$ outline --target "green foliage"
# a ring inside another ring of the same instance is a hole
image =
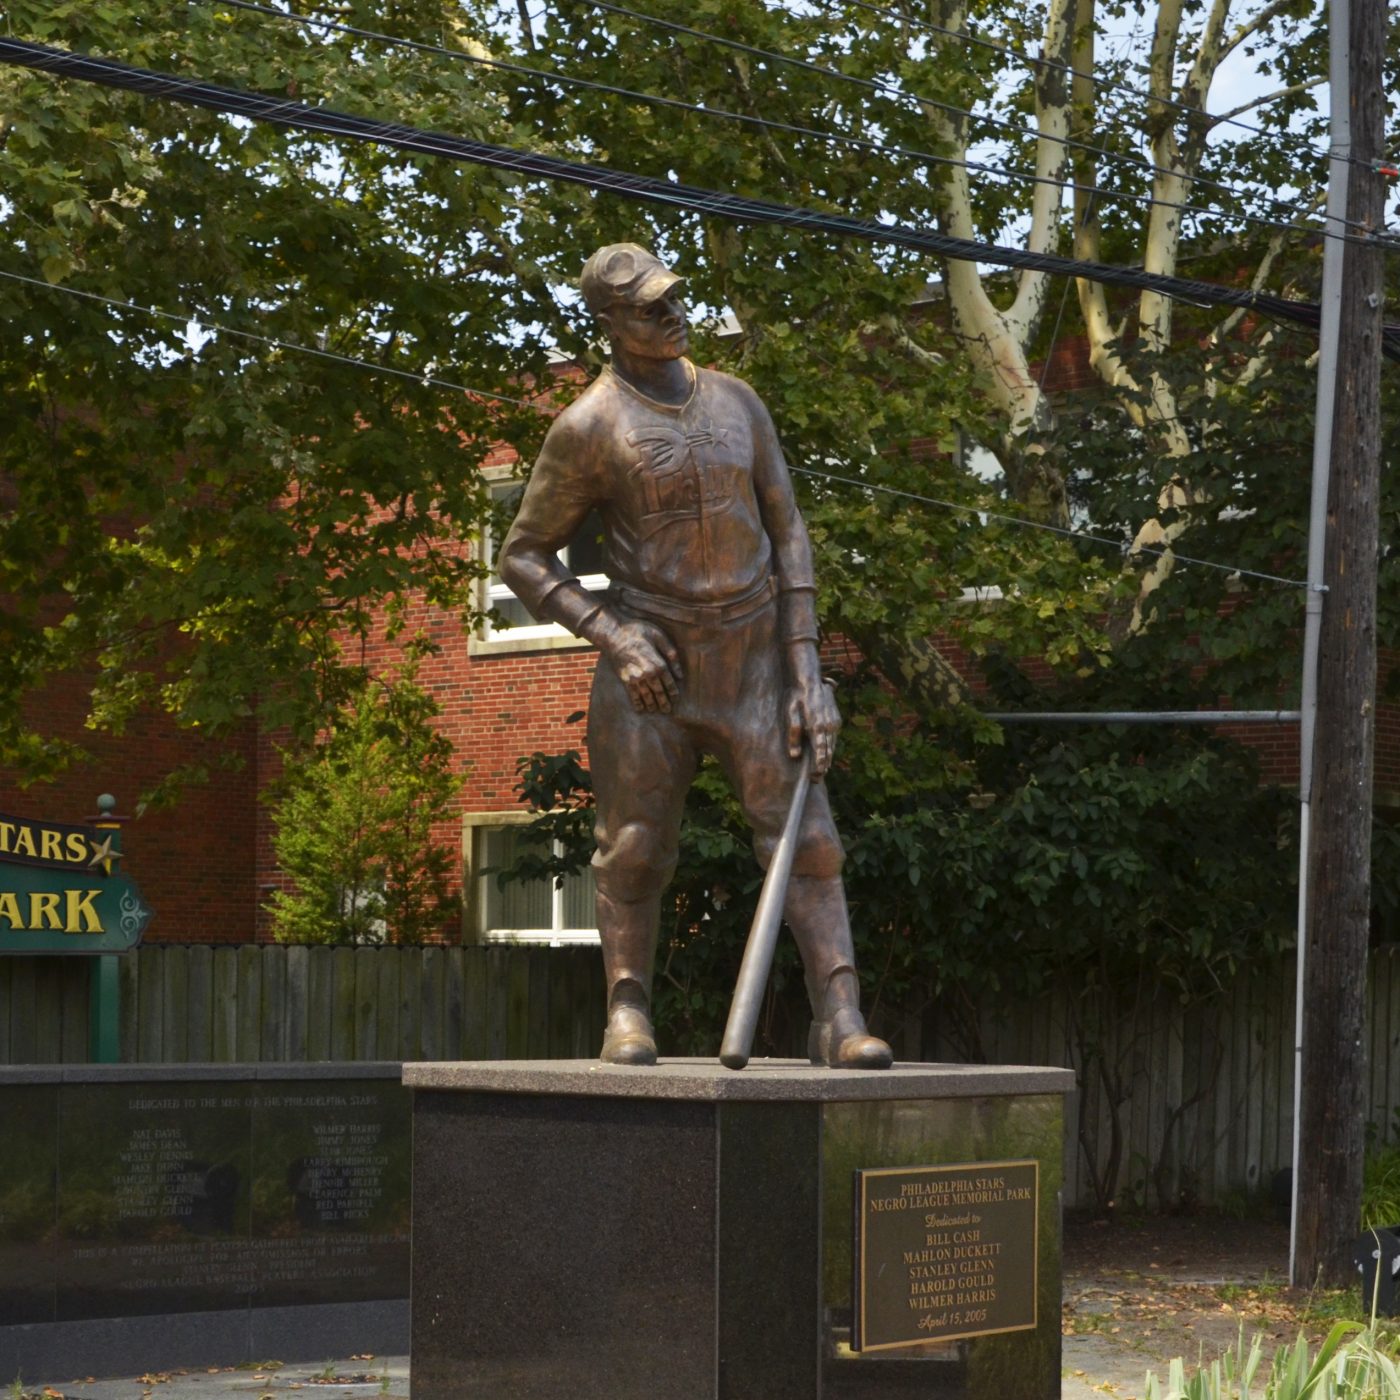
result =
[[[915,256],[643,208],[627,200],[348,143],[343,145],[20,69],[0,70],[0,225],[9,237],[3,270],[177,314],[174,321],[0,281],[0,387],[9,415],[0,448],[0,636],[8,663],[0,683],[0,762],[48,775],[74,756],[32,697],[65,672],[91,688],[91,724],[116,731],[152,707],[218,741],[254,718],[306,741],[357,685],[353,642],[370,634],[382,601],[415,590],[470,622],[477,571],[467,546],[487,506],[474,466],[501,440],[531,460],[547,423],[535,411],[419,384],[424,370],[509,398],[548,375],[547,344],[596,366],[591,330],[557,298],[598,241],[638,237],[677,261],[704,316],[696,356],[744,372],[772,407],[794,460],[868,480],[945,491],[972,506],[997,499],[946,455],[963,437],[996,434],[946,329],[909,311],[935,270]],[[222,8],[213,0],[87,5],[20,0],[5,12],[13,35],[342,108],[731,188],[931,222],[932,206],[922,179],[876,178],[859,152],[803,141],[792,149],[599,93],[581,101],[546,82]],[[815,486],[809,494],[825,572],[857,623],[917,636],[965,582],[996,574],[1001,540],[963,517],[873,509],[849,488]],[[748,105],[746,69],[714,46],[636,36],[632,23],[582,10],[549,13],[525,56],[530,63],[732,107]],[[890,39],[852,13],[838,23],[754,6],[705,6],[676,16],[872,72],[896,63]],[[435,2],[358,4],[345,18],[409,38],[510,58],[513,9]],[[765,114],[814,124],[858,116],[859,87],[841,91],[833,114],[824,80],[793,68],[766,101]],[[390,377],[184,325],[185,314],[400,370]],[[1078,585],[1079,564],[1048,540],[1024,538],[1020,566],[1049,586]],[[921,78],[956,77],[960,64],[930,55],[918,61]],[[886,563],[909,583],[910,608],[883,594]],[[1059,649],[1060,610],[1039,624],[1037,644]],[[728,305],[742,316],[743,335],[720,335],[716,314]],[[936,444],[942,456],[915,460],[913,441]],[[897,551],[869,548],[886,530]]]
[[[1362,1231],[1400,1225],[1400,1144],[1378,1148],[1373,1145],[1366,1154],[1363,1173],[1361,1227]]]
[[[448,818],[461,781],[452,772],[452,745],[431,725],[439,707],[417,681],[416,664],[410,660],[395,673],[370,682],[308,751],[284,751],[285,773],[274,795],[274,848],[281,870],[295,882],[295,889],[275,891],[271,904],[276,935],[279,941],[320,944],[419,943],[444,933],[457,908],[448,890],[452,858],[433,830]]]
[[[696,357],[743,374],[771,407],[793,464],[955,503],[957,512],[801,477],[828,618],[918,710],[925,678],[905,661],[947,631],[973,657],[1033,655],[1082,683],[1120,667],[1116,628],[1133,592],[1112,554],[976,515],[1006,508],[1006,482],[972,475],[963,449],[1005,438],[932,285],[943,270],[914,253],[693,216],[492,171],[301,135],[23,70],[0,71],[0,225],[10,237],[3,270],[374,361],[396,378],[0,281],[0,388],[10,417],[0,450],[0,635],[0,763],[49,774],[73,756],[32,701],[50,677],[76,673],[91,687],[90,723],[117,730],[151,706],[218,740],[255,717],[306,742],[362,681],[352,660],[384,600],[414,591],[471,621],[477,571],[468,546],[487,507],[474,466],[501,440],[530,460],[547,423],[534,410],[421,385],[424,369],[508,398],[548,375],[547,346],[595,366],[600,352],[569,291],[583,257],[601,241],[636,237],[677,263],[700,315]],[[689,113],[196,1],[90,5],[19,0],[5,12],[10,32],[135,63],[637,171],[928,227],[939,221],[940,165]],[[1029,109],[1031,75],[988,49],[940,40],[841,1],[807,11],[722,0],[654,0],[652,12],[815,65],[760,65],[737,51],[584,6],[554,7],[532,22],[501,0],[364,0],[337,17],[410,39],[803,127],[864,133],[940,155],[927,110],[868,84],[893,84],[1020,123]],[[1214,534],[1193,550],[1279,562],[1298,542],[1279,511],[1302,488],[1307,396],[1261,378],[1223,398],[1260,331],[1243,350],[1203,342],[1177,381],[1200,448],[1182,472],[1210,479]],[[1122,392],[1100,413],[1073,416],[1035,446],[1070,468],[1081,521],[1119,537],[1154,512],[1163,469],[1152,442],[1124,425]],[[1255,668],[1254,690],[1277,688],[1273,641],[1296,620],[1296,593],[1259,597],[1258,628],[1233,630],[1181,571],[1161,597],[1160,618],[1198,626],[1196,654]],[[1278,146],[1221,132],[1200,173],[1296,184],[1308,174]],[[1315,24],[1289,13],[1277,68],[1297,87],[1279,115],[1307,121],[1316,104],[1305,79],[1321,59]],[[1026,191],[991,178],[972,186],[976,233],[1013,238]],[[1114,169],[1128,202],[1103,203],[1105,253],[1126,246],[1140,212],[1143,172]],[[1139,112],[1085,112],[1089,140],[1134,152]],[[1169,647],[1142,645],[1129,661],[1179,690],[1199,674]],[[1038,8],[989,11],[987,32],[1035,48]],[[1236,431],[1288,435],[1289,449],[1237,471]],[[1195,270],[1232,276],[1259,251],[1240,237]],[[1316,278],[1316,250],[1288,248],[1277,263],[1305,292]],[[997,609],[958,607],[963,588],[995,586],[1004,594]],[[1102,79],[1131,78],[1132,55],[1099,53]],[[1008,166],[1034,164],[1024,138],[1001,132]],[[882,773],[898,788],[901,762],[888,757]],[[1009,282],[990,278],[991,299],[1004,302]]]
[[[1142,966],[1183,998],[1201,997],[1225,984],[1236,967],[1277,948],[1288,935],[1292,905],[1286,796],[1259,786],[1249,753],[1222,739],[1124,727],[1060,736],[1016,731],[1005,745],[977,754],[963,786],[941,790],[905,779],[905,792],[870,808],[869,762],[843,755],[829,788],[848,852],[845,876],[868,1005],[893,1017],[918,1013],[937,997],[963,1004],[985,996],[1033,998],[1055,985],[1073,989],[1086,1013],[1099,995],[1111,1003]],[[695,1050],[716,1044],[761,878],[741,815],[720,773],[707,763],[688,806],[676,879],[667,896],[656,998],[659,1022],[680,1046]],[[572,752],[561,760],[522,759],[522,792],[542,813],[551,853],[517,866],[510,878],[536,878],[582,867],[591,842],[591,795],[587,776]],[[780,1005],[789,992],[800,999],[801,978],[786,940],[775,967],[776,1002],[766,1026],[770,1046],[790,1045],[801,1029],[801,1007]],[[906,757],[920,740],[906,735],[896,750]]]
[[[1142,634],[1119,641],[1089,689],[1106,708],[1153,692],[1163,708],[1189,708],[1226,699],[1236,707],[1265,708],[1296,704],[1304,592],[1289,582],[1305,573],[1313,439],[1310,405],[1317,387],[1305,344],[1291,338],[1264,354],[1245,340],[1226,339],[1208,349],[1186,345],[1165,356],[1132,351],[1127,364],[1139,380],[1154,374],[1172,388],[1190,451],[1172,466],[1180,488],[1163,504],[1162,462],[1157,442],[1133,427],[1128,410],[1141,396],[1103,390],[1078,391],[1053,434],[1054,450],[1073,464],[1068,483],[1076,514],[1097,533],[1128,540],[1143,520],[1155,516],[1165,530],[1189,527],[1178,545],[1182,553],[1272,578],[1181,562],[1147,604]],[[1379,635],[1384,646],[1400,620],[1400,587],[1391,569],[1379,571]],[[1382,428],[1385,455],[1400,449],[1400,383],[1388,374]],[[1380,516],[1383,554],[1395,548],[1400,486],[1388,476],[1383,483]],[[1219,367],[1253,363],[1249,380],[1219,373]]]
[[[1236,1349],[1189,1375],[1181,1358],[1171,1361],[1165,1386],[1152,1372],[1146,1377],[1146,1400],[1391,1400],[1400,1395],[1400,1370],[1391,1347],[1380,1341],[1374,1329],[1355,1322],[1336,1323],[1313,1355],[1305,1337],[1278,1349],[1266,1376],[1263,1372],[1262,1340],[1256,1336],[1247,1348],[1242,1334]]]
[[[1126,728],[1063,734],[1019,732],[982,764],[977,807],[959,793],[936,804],[866,817],[852,832],[851,866],[862,928],[887,941],[874,952],[898,1004],[920,983],[928,990],[1034,997],[1058,980],[1087,996],[1096,987],[1121,987],[1145,961],[1160,980],[1189,998],[1221,984],[1238,964],[1276,947],[1288,925],[1288,891],[1279,849],[1282,799],[1258,788],[1249,756],[1228,743]]]
[[[0,219],[8,249],[0,267],[64,287],[178,313],[174,321],[0,281],[0,393],[7,407],[0,443],[0,638],[8,661],[0,682],[0,761],[41,777],[73,757],[32,699],[53,677],[70,672],[91,688],[90,724],[115,731],[152,707],[218,741],[255,717],[306,742],[363,680],[341,641],[369,636],[384,600],[415,590],[432,605],[471,617],[477,566],[467,548],[487,504],[475,467],[494,442],[514,442],[528,458],[546,426],[535,410],[434,390],[418,382],[425,369],[511,395],[545,364],[533,307],[549,287],[514,275],[518,244],[539,221],[495,175],[321,141],[149,99],[6,67],[0,74]],[[6,6],[7,32],[144,65],[463,130],[497,122],[498,105],[468,67],[364,49],[205,3],[20,4]],[[202,319],[402,370],[392,377],[198,328]],[[377,16],[422,39],[453,33],[458,7],[444,2]]]
[[[510,870],[496,872],[500,883],[552,879],[562,884],[564,877],[579,872],[588,862],[592,853],[593,808],[592,781],[578,751],[571,749],[560,755],[548,755],[538,752],[517,761],[517,790],[520,800],[538,814],[523,835],[527,844]]]

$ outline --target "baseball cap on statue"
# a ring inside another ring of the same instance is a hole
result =
[[[585,263],[580,276],[581,290],[589,310],[595,314],[618,302],[641,304],[655,300],[683,279],[664,265],[654,254],[639,245],[630,242],[607,245],[594,252]]]

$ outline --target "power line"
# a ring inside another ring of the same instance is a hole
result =
[[[492,391],[465,386],[441,378],[428,371],[416,372],[370,361],[279,337],[269,337],[220,323],[197,313],[175,312],[107,296],[61,284],[55,284],[0,268],[0,277],[51,292],[58,292],[91,302],[209,331],[242,339],[277,350],[293,351],[320,359],[414,382],[426,387],[435,387],[538,411],[542,407],[537,403]]]
[[[1214,125],[1230,125],[1256,135],[1263,135],[1275,140],[1284,139],[1307,147],[1316,155],[1324,158],[1328,155],[1326,148],[1298,133],[1271,131],[1231,117],[1217,118],[1170,97],[1162,97],[1125,83],[1100,78],[1090,72],[1056,60],[1035,56],[969,32],[958,31],[904,11],[877,5],[867,0],[844,0],[854,7],[998,53],[1032,67],[1043,67],[1073,77],[1086,79],[1100,90],[1121,91],[1194,118],[1204,117]],[[830,9],[837,0],[818,0]]]
[[[268,337],[220,323],[193,312],[174,312],[47,281],[0,268],[0,278],[42,290],[122,310],[236,337],[280,351],[292,351],[339,364],[451,391],[468,397],[489,399],[541,413],[551,411],[546,404],[446,380],[431,373],[409,371],[277,337]],[[946,500],[803,467],[790,466],[791,472],[982,519],[1053,534],[1066,539],[1104,545],[1125,553],[1159,556],[1170,555],[1176,563],[1200,566],[1241,577],[1248,577],[1293,587],[1307,587],[1306,582],[1198,558],[1148,546],[1132,547],[1120,540]]]
[[[877,153],[964,169],[1004,180],[1017,180],[1067,190],[1078,190],[1108,200],[1138,204],[1142,197],[1134,193],[925,151],[839,132],[831,132],[736,111],[642,92],[624,87],[394,36],[290,10],[281,10],[249,0],[212,0],[216,3],[270,17],[485,67],[652,104]],[[1159,207],[1210,217],[1233,217],[1272,229],[1327,236],[1324,227],[1298,224],[1248,212],[1232,215],[1188,202],[1152,200]],[[1192,183],[1212,187],[1241,198],[1247,198],[1251,192],[1214,180],[1198,178]],[[1127,155],[1119,159],[1150,169],[1158,169]],[[951,109],[973,117],[965,109]]]
[[[287,20],[506,71],[658,105],[868,151],[960,168],[1005,180],[1016,180],[1068,190],[1075,189],[1109,200],[1136,204],[1142,201],[1137,194],[934,153],[838,132],[831,132],[734,111],[646,93],[614,85],[463,52],[259,4],[249,0],[213,0],[219,3],[282,20]],[[1326,236],[1324,227],[1302,225],[1247,212],[1231,215],[1193,203],[1153,200],[1160,207],[1211,217],[1232,217],[1273,229]],[[1221,182],[1199,178],[1192,183],[1211,186],[1240,197],[1248,197],[1249,192]],[[1124,155],[1135,164],[1146,164]]]
[[[584,4],[674,32],[681,33],[760,58],[769,59],[825,77],[937,109],[955,117],[965,117],[1016,136],[1030,136],[1052,141],[1061,146],[1090,152],[1156,175],[1174,175],[1178,173],[1151,162],[1068,136],[1045,136],[992,116],[975,114],[955,105],[907,91],[895,85],[846,73],[841,70],[730,38],[626,7],[611,0],[580,0]],[[1240,193],[1233,187],[1202,178],[1197,182]],[[1215,213],[1195,206],[1175,206],[1159,201],[1153,201],[1202,213]]]
[[[1107,546],[1124,554],[1169,557],[1176,563],[1194,565],[1240,577],[1247,577],[1297,588],[1308,588],[1307,580],[1300,580],[1180,554],[1170,548],[1160,548],[1144,545],[1136,546],[1127,541],[996,512],[979,506],[966,505],[812,469],[793,466],[789,470],[806,476],[855,487],[867,491],[878,492],[957,513],[1033,528],[1073,540]]]
[[[437,156],[616,194],[621,197],[745,223],[765,224],[908,248],[957,260],[990,263],[1151,291],[1199,305],[1243,307],[1277,319],[1317,326],[1320,313],[1317,305],[1208,282],[982,242],[892,223],[885,223],[708,190],[661,179],[363,117],[153,71],[0,36],[0,61],[153,97],[173,99],[211,110],[323,135],[382,144],[411,153]],[[1400,326],[1387,326],[1383,333],[1383,351],[1389,358],[1400,359]]]

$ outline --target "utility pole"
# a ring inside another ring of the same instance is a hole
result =
[[[1310,594],[1310,629],[1316,651],[1315,727],[1305,717],[1302,779],[1303,833],[1299,988],[1301,1043],[1295,1165],[1292,1278],[1296,1285],[1344,1286],[1355,1278],[1350,1249],[1359,1229],[1365,1125],[1366,1048],[1365,1018],[1370,911],[1370,854],[1376,679],[1376,583],[1379,544],[1380,394],[1383,270],[1380,244],[1366,238],[1383,226],[1384,184],[1377,166],[1382,153],[1384,109],[1382,78],[1386,17],[1385,0],[1331,0],[1333,193],[1340,176],[1345,198],[1329,206],[1327,260],[1333,277],[1324,276],[1324,318],[1332,286],[1335,339],[1330,357],[1326,325],[1319,368],[1318,456],[1327,472],[1320,578],[1326,592]]]

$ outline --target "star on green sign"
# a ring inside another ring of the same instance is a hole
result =
[[[122,858],[122,852],[112,848],[113,836],[108,834],[99,846],[94,842],[89,842],[93,853],[88,868],[102,866],[106,872],[110,874],[112,863]]]

